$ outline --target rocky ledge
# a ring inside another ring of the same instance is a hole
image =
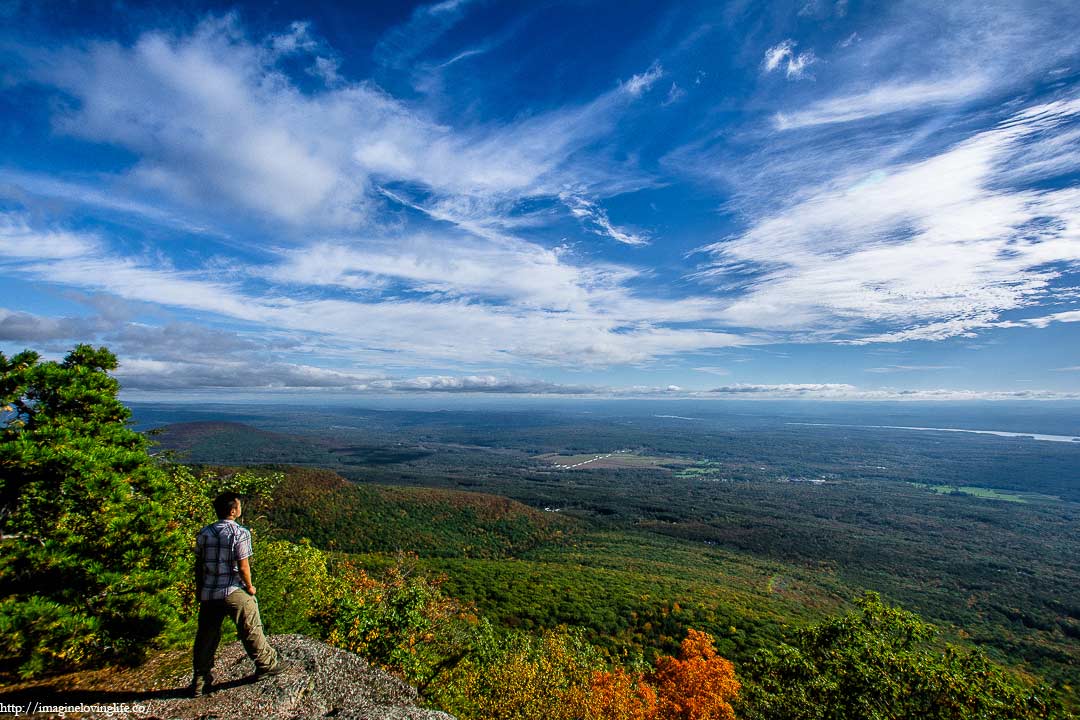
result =
[[[450,715],[421,707],[417,691],[399,679],[372,666],[358,656],[301,635],[275,635],[268,639],[290,665],[283,674],[254,681],[253,666],[238,641],[219,649],[214,670],[215,680],[213,692],[200,698],[190,698],[190,651],[181,649],[162,653],[138,668],[109,668],[0,687],[0,707],[21,717],[114,718],[120,717],[165,720],[287,720],[330,717],[340,720],[455,720]]]
[[[195,718],[247,719],[254,718],[265,720],[332,717],[339,720],[454,720],[450,715],[420,707],[417,691],[400,680],[372,666],[356,655],[334,648],[302,635],[279,635],[268,638],[281,657],[292,664],[283,674],[254,681],[252,677],[253,666],[238,641],[219,650],[214,670],[215,684],[212,693],[199,698],[172,697],[151,699],[143,703],[139,717],[168,719]],[[192,678],[187,674],[170,678],[177,686],[186,687]]]

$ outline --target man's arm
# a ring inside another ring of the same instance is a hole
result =
[[[249,559],[245,557],[245,558],[239,560],[238,563],[239,574],[242,582],[247,592],[251,595],[256,595],[256,589],[251,580],[250,566]]]
[[[204,581],[204,564],[202,554],[202,547],[201,536],[196,538],[196,545],[193,569],[194,573],[194,577],[197,594],[201,594]]]

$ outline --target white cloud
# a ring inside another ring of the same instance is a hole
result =
[[[533,307],[562,311],[587,309],[589,303],[606,293],[620,294],[619,285],[637,275],[631,269],[612,265],[598,265],[582,268],[569,263],[564,250],[551,250],[519,241],[499,244],[481,243],[465,238],[417,234],[380,244],[369,242],[366,247],[321,243],[282,253],[283,262],[271,267],[267,275],[272,280],[306,286],[338,286],[356,289],[384,287],[388,281],[405,282],[411,291],[452,297],[508,301],[519,307]]]
[[[120,353],[120,365],[116,373],[124,391],[193,391],[217,389],[288,392],[296,390],[381,395],[396,394],[463,394],[604,397],[636,397],[685,395],[683,389],[677,385],[614,387],[591,385],[569,385],[522,377],[489,375],[424,375],[412,377],[389,377],[329,369],[308,365],[279,362],[263,362],[242,357],[160,361],[142,358],[129,358]]]
[[[340,85],[345,81],[339,72],[340,66],[340,61],[335,58],[316,56],[312,67],[307,71],[312,75],[321,79],[327,87],[334,87]]]
[[[854,333],[871,325],[884,329],[852,338],[857,343],[944,339],[994,325],[1003,313],[1042,304],[1050,294],[1051,283],[1066,272],[1075,272],[1080,254],[1080,194],[1075,190],[1007,189],[998,180],[1030,152],[1040,154],[1042,143],[1076,123],[1080,102],[1058,102],[1035,107],[924,160],[882,167],[872,172],[837,176],[784,208],[758,220],[744,234],[707,246],[715,264],[701,275],[721,284],[741,286],[743,293],[720,317],[732,325],[806,332]]]
[[[1070,323],[1073,322],[1080,322],[1080,310],[1070,310],[1037,317],[998,322],[993,324],[994,327],[1001,327],[1003,328],[1028,326],[1026,327],[1047,328],[1051,323],[1060,322]]]
[[[666,98],[661,104],[666,107],[673,104],[683,99],[687,95],[686,91],[673,81]]]
[[[857,33],[850,34],[828,57],[830,76],[819,94],[786,94],[781,102],[788,107],[773,118],[778,129],[804,128],[837,123],[850,123],[904,113],[909,117],[888,119],[910,120],[917,110],[954,111],[977,101],[997,104],[1026,95],[1049,79],[1056,68],[1075,65],[1080,48],[1080,36],[1075,31],[1075,5],[1067,0],[1049,0],[1037,3],[1017,3],[1006,0],[954,0],[945,4],[934,0],[914,0],[883,5],[872,19],[862,18]],[[790,40],[771,48],[764,67],[779,68],[795,50]]]
[[[715,388],[707,393],[715,397],[729,397],[743,399],[804,399],[846,401],[952,401],[990,400],[999,401],[1032,400],[1071,400],[1080,399],[1080,393],[1043,390],[1002,391],[992,390],[938,389],[914,390],[892,389],[865,389],[845,383],[816,383],[794,384],[739,384]]]
[[[865,372],[878,373],[919,372],[929,371],[950,370],[963,369],[958,366],[944,365],[889,365],[880,367],[866,368]]]
[[[312,35],[310,23],[297,21],[290,24],[288,31],[284,33],[270,35],[269,39],[271,47],[276,54],[287,55],[304,52],[309,52],[318,48],[319,44]]]
[[[9,214],[0,214],[0,254],[20,260],[34,259],[55,260],[77,258],[93,251],[97,246],[96,239],[79,234],[61,230],[48,230],[32,229],[25,219],[17,215]]]
[[[444,0],[440,2],[415,7],[408,21],[387,31],[379,41],[374,50],[374,56],[379,63],[393,67],[404,67],[427,50],[438,40],[458,23],[473,0]]]
[[[627,81],[622,86],[626,93],[634,97],[638,97],[646,92],[664,75],[664,71],[662,67],[659,63],[654,63],[643,73],[634,75]]]
[[[158,32],[144,33],[131,48],[112,43],[95,43],[86,48],[30,53],[32,79],[61,89],[78,101],[56,118],[56,129],[79,138],[127,148],[140,160],[123,176],[129,192],[153,193],[149,204],[183,206],[188,216],[216,212],[215,218],[236,221],[236,210],[260,225],[283,221],[298,229],[357,227],[373,222],[373,177],[380,183],[410,183],[425,189],[428,205],[460,197],[481,199],[497,217],[521,197],[554,196],[571,185],[609,185],[608,190],[636,182],[632,168],[622,165],[616,173],[594,157],[587,163],[574,156],[610,132],[619,116],[664,73],[658,64],[587,103],[521,116],[511,122],[449,127],[418,107],[398,101],[370,83],[345,83],[332,50],[301,22],[258,43],[247,38],[234,15],[205,21],[191,35],[178,37]],[[301,59],[327,87],[303,91],[278,61],[287,56]],[[457,14],[466,3],[443,3],[416,11],[425,17]]]
[[[973,98],[988,87],[986,81],[982,76],[966,76],[959,78],[936,81],[919,81],[905,84],[879,85],[867,91],[830,98],[814,103],[799,111],[777,113],[774,118],[775,126],[782,131],[829,124],[854,122],[902,111],[914,112],[930,106],[961,102]]]
[[[371,376],[341,372],[319,367],[278,362],[266,363],[244,359],[200,361],[164,360],[122,357],[116,376],[125,390],[145,390],[223,388],[280,389],[292,388],[362,389],[372,380]]]
[[[705,366],[703,367],[697,367],[693,368],[694,371],[699,372],[722,376],[730,375],[730,370],[722,367]]]
[[[812,50],[801,53],[795,53],[796,42],[791,39],[787,39],[767,49],[764,56],[763,65],[765,73],[770,73],[782,68],[787,80],[813,79],[813,76],[808,73],[807,68],[819,61]]]
[[[789,39],[781,42],[776,45],[771,47],[766,50],[764,60],[764,68],[766,72],[772,72],[780,67],[782,62],[790,56],[793,50],[795,43]]]
[[[83,51],[61,50],[36,65],[35,78],[64,89],[80,102],[57,120],[58,129],[81,138],[123,146],[139,154],[140,159],[129,175],[132,180],[190,205],[219,205],[223,200],[247,210],[290,222],[349,223],[363,217],[365,184],[348,159],[350,140],[396,106],[372,88],[356,87],[305,96],[274,67],[282,52],[304,52],[305,27],[270,41],[271,50],[248,42],[232,17],[204,22],[193,35],[179,39],[160,33],[146,33],[130,48],[100,42]]]
[[[365,389],[380,391],[409,392],[465,393],[520,394],[586,395],[596,393],[600,389],[589,386],[572,386],[534,380],[490,375],[474,376],[422,376],[406,379],[388,379],[369,383]]]
[[[399,113],[380,125],[378,132],[358,139],[352,156],[363,170],[381,179],[414,182],[425,186],[441,197],[485,198],[491,201],[557,195],[571,186],[594,184],[618,189],[619,184],[642,182],[631,168],[620,167],[617,173],[605,169],[596,157],[587,163],[575,161],[575,156],[611,132],[620,114],[658,77],[653,69],[585,104],[560,108],[501,125],[455,130],[421,118]]]
[[[600,366],[646,362],[657,357],[754,342],[746,338],[706,327],[668,327],[706,321],[716,315],[721,305],[709,299],[658,300],[633,296],[620,284],[633,273],[615,266],[584,269],[563,264],[558,252],[545,252],[524,243],[499,251],[481,246],[457,245],[440,260],[428,260],[420,250],[431,245],[421,237],[414,249],[383,254],[353,250],[337,245],[315,245],[307,250],[316,263],[306,262],[302,253],[284,252],[283,262],[253,271],[273,280],[294,276],[306,291],[301,297],[246,290],[241,283],[215,280],[211,271],[178,271],[152,258],[117,257],[91,241],[78,246],[85,254],[63,254],[47,259],[18,256],[24,247],[34,247],[34,237],[24,232],[14,240],[0,233],[0,255],[12,257],[8,272],[66,286],[109,293],[125,298],[240,320],[251,326],[301,336],[324,350],[346,347],[352,360],[422,364],[434,361],[462,363],[503,362]],[[319,290],[328,286],[349,286],[364,273],[406,280],[413,291],[428,295],[417,299],[325,297]]]
[[[738,384],[718,387],[708,391],[715,394],[732,395],[766,395],[774,397],[801,397],[809,395],[816,397],[849,397],[856,391],[856,387],[850,384],[834,383],[809,383],[801,384],[797,383],[777,384],[750,384],[740,383]]]
[[[621,243],[629,245],[645,245],[649,242],[646,237],[617,227],[611,223],[605,210],[595,203],[570,192],[562,192],[559,196],[571,213],[575,217],[597,234],[608,237]]]

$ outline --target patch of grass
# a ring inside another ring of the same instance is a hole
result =
[[[1002,492],[994,489],[970,486],[933,485],[922,483],[911,483],[916,487],[928,489],[938,494],[961,494],[986,499],[992,499],[1025,504],[1031,499],[1055,499],[1048,496],[1028,495],[1022,495]]]

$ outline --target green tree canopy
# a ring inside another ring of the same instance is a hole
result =
[[[83,666],[104,660],[137,659],[148,645],[178,619],[178,573],[187,545],[182,524],[175,517],[174,483],[148,456],[146,438],[128,427],[129,411],[116,399],[120,384],[108,374],[118,366],[115,356],[105,349],[79,345],[61,362],[42,362],[37,354],[28,350],[9,359],[0,353],[0,534],[0,667],[28,676],[49,670]]]
[[[740,672],[746,682],[737,716],[743,720],[838,720],[857,717],[866,720],[1021,720],[1056,717],[1060,708],[1049,700],[1049,690],[1029,687],[979,653],[931,643],[937,630],[914,614],[885,604],[876,593],[867,593],[857,601],[858,610],[797,631],[784,644],[760,652]]]

